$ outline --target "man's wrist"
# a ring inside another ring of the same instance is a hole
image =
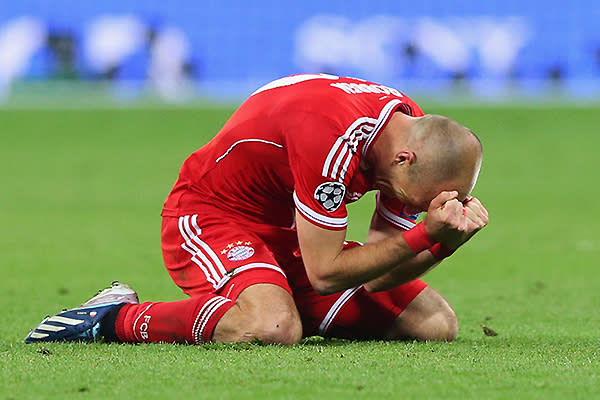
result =
[[[434,246],[435,242],[427,232],[423,222],[420,222],[411,229],[403,232],[402,235],[404,239],[407,244],[415,254],[417,254]]]
[[[434,245],[429,248],[429,250],[435,258],[439,261],[440,261],[450,256],[455,252],[444,244],[442,243],[435,243]]]

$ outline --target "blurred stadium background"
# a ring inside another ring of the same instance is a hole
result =
[[[397,87],[414,96],[452,101],[457,98],[493,101],[511,99],[596,101],[600,96],[600,3],[588,0],[561,1],[557,0],[453,1],[425,0],[410,4],[387,0],[368,2],[356,0],[307,1],[297,2],[275,1],[224,2],[212,0],[197,1],[175,0],[168,2],[153,0],[142,1],[106,0],[96,2],[68,0],[23,0],[3,3],[0,9],[0,101],[7,105],[70,101],[82,106],[96,101],[125,103],[151,99],[176,103],[210,100],[238,101],[266,82],[285,75],[302,72],[324,72],[362,77]]]

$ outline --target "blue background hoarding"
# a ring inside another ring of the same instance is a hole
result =
[[[580,0],[563,1],[422,1],[411,4],[394,1],[312,1],[296,2],[274,1],[235,2],[205,1],[142,1],[104,0],[100,2],[63,0],[5,2],[0,9],[0,87],[8,88],[15,82],[51,79],[82,80],[108,79],[117,82],[152,82],[165,97],[183,95],[182,88],[192,82],[198,91],[210,95],[245,95],[261,84],[279,77],[300,72],[324,72],[362,77],[402,88],[410,86],[429,92],[453,82],[467,82],[486,93],[497,89],[516,86],[526,91],[548,83],[560,84],[571,93],[581,96],[594,96],[599,93],[600,63],[600,2]]]

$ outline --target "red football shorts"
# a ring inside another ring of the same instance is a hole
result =
[[[362,286],[326,296],[320,296],[310,285],[301,258],[290,255],[285,264],[278,262],[273,250],[273,244],[267,246],[261,236],[248,230],[239,224],[223,222],[213,216],[205,218],[196,214],[177,217],[163,217],[161,238],[164,261],[170,275],[176,284],[190,297],[213,293],[235,300],[243,290],[254,284],[269,283],[282,287],[293,296],[303,322],[304,336],[318,335],[360,339],[380,338],[396,318],[427,285],[418,279],[388,291],[373,293],[367,292]]]

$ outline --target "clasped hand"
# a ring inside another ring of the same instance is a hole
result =
[[[458,198],[458,191],[451,191],[449,192],[442,192],[431,201],[424,222],[425,228],[428,234],[437,242],[443,243],[452,250],[456,249],[466,242],[476,233],[488,224],[489,219],[487,210],[477,198],[473,197],[469,197],[461,202]]]

